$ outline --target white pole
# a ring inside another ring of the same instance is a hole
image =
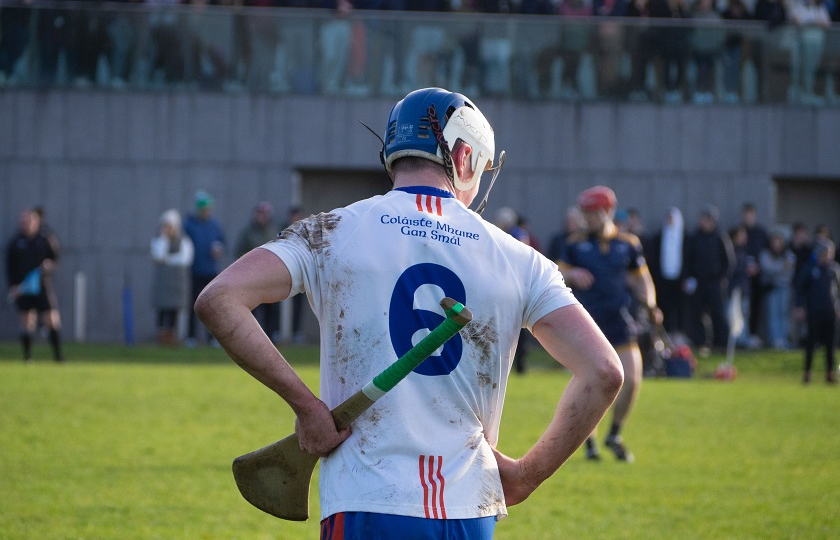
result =
[[[292,325],[293,303],[292,297],[280,302],[280,309],[281,313],[280,318],[280,339],[281,343],[291,343],[293,338],[292,333]]]
[[[77,271],[74,276],[74,339],[78,342],[86,342],[87,304],[87,285],[86,274],[81,271]]]

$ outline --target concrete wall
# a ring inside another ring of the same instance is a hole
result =
[[[156,230],[159,213],[170,207],[190,211],[193,193],[201,187],[213,194],[231,244],[247,221],[256,200],[272,201],[281,219],[290,203],[299,201],[302,183],[327,171],[349,170],[381,176],[378,158],[379,143],[356,120],[382,129],[392,101],[207,93],[156,93],[0,90],[0,237],[5,241],[15,232],[18,212],[24,207],[40,203],[63,245],[63,258],[56,280],[66,336],[71,337],[74,324],[73,277],[81,271],[87,278],[87,339],[98,343],[123,341],[122,290],[129,284],[133,290],[135,335],[142,342],[154,336],[154,315],[150,304],[148,242]],[[486,216],[505,204],[527,215],[538,238],[546,245],[578,191],[599,182],[615,188],[621,205],[637,207],[653,229],[668,206],[680,206],[690,228],[701,205],[718,204],[724,225],[736,222],[742,201],[755,201],[763,223],[774,223],[777,204],[773,179],[778,177],[837,179],[840,175],[840,152],[836,152],[840,121],[840,109],[797,108],[777,105],[742,107],[591,103],[535,103],[491,100],[476,100],[497,131],[497,149],[505,149],[509,157],[492,195]],[[14,309],[0,308],[0,340],[14,339],[17,334]]]

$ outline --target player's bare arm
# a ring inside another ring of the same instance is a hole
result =
[[[649,270],[647,266],[643,266],[633,272],[628,273],[628,286],[635,297],[641,304],[647,308],[654,321],[658,324],[662,323],[663,316],[661,311],[657,306],[655,287]]]
[[[296,414],[296,428],[302,448],[310,454],[326,456],[350,435],[350,431],[337,432],[328,407],[307,387],[270,340],[251,313],[252,309],[262,303],[276,302],[287,298],[291,289],[291,277],[287,268],[276,256],[262,249],[256,249],[246,254],[224,270],[202,292],[195,304],[196,314],[233,360],[246,371],[285,400]]]
[[[615,351],[582,306],[572,305],[554,311],[541,319],[533,328],[534,335],[552,357],[572,371],[573,376],[562,395],[552,421],[535,445],[521,458],[516,460],[495,452],[504,489],[506,505],[511,506],[523,501],[567,460],[587,438],[612,404],[623,383],[623,369]]]

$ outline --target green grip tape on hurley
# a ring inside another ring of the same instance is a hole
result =
[[[471,314],[464,307],[461,303],[456,302],[451,308],[445,310],[447,318],[418,343],[394,363],[374,378],[372,382],[375,387],[384,393],[389,391],[434,352],[461,330],[471,318]],[[463,310],[468,317],[460,316]]]

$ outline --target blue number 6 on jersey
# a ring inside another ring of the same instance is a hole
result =
[[[420,308],[414,308],[416,290],[426,284],[434,285],[443,290],[444,295],[466,305],[465,288],[459,277],[449,269],[436,263],[423,263],[412,266],[403,272],[395,285],[391,298],[389,314],[389,329],[393,348],[399,358],[413,346],[412,337],[421,329],[432,330],[446,318],[436,312]],[[416,373],[429,376],[437,376],[448,375],[458,364],[461,358],[463,345],[460,335],[456,335],[444,345],[440,356],[432,356],[415,369]],[[440,298],[429,302],[429,308],[437,308]]]

